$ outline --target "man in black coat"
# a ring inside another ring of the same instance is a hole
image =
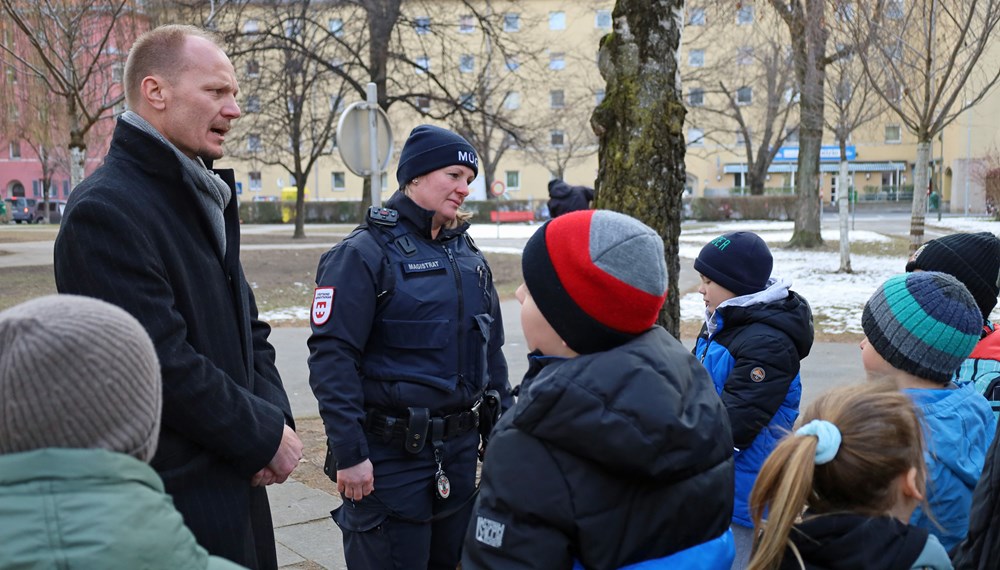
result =
[[[302,445],[295,433],[289,403],[274,362],[274,351],[267,339],[270,329],[259,317],[239,260],[239,223],[232,171],[211,171],[205,162],[221,158],[226,133],[240,112],[235,100],[238,87],[232,64],[211,35],[191,26],[164,26],[140,36],[130,52],[125,71],[126,100],[130,109],[119,119],[104,165],[72,192],[55,246],[55,274],[58,291],[100,298],[124,308],[143,324],[155,344],[163,378],[163,417],[157,453],[151,462],[199,543],[210,552],[251,568],[277,568],[275,545],[265,485],[283,482],[301,459]]]
[[[547,184],[550,197],[548,204],[550,217],[555,218],[561,215],[575,211],[589,209],[590,203],[594,198],[594,189],[583,186],[573,186],[560,179],[553,179]]]

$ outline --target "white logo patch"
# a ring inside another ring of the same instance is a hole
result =
[[[335,287],[319,287],[315,289],[311,312],[312,323],[316,326],[320,326],[324,324],[329,320],[332,309]]]
[[[505,525],[499,522],[478,515],[476,527],[476,540],[489,546],[496,548],[501,548],[503,536],[505,528]]]

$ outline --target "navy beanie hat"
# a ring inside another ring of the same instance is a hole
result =
[[[862,327],[868,341],[878,354],[895,368],[922,378],[944,384],[948,382],[973,350],[979,340],[982,323],[979,309],[969,291],[953,276],[939,272],[916,272],[894,276],[880,286],[865,305],[862,316]]]
[[[1000,287],[1000,239],[988,232],[953,234],[929,241],[916,251],[906,266],[906,271],[911,272],[915,270],[938,271],[954,276],[969,290],[980,310],[984,322],[989,320],[989,316],[996,305]]]
[[[563,215],[547,222],[529,239],[523,251],[522,266],[525,283],[538,309],[561,338],[575,353],[586,354],[608,350],[629,341],[653,326],[667,295],[667,272],[662,239],[654,230],[630,216],[606,210],[582,210]]]
[[[694,263],[694,269],[710,280],[739,296],[755,293],[766,289],[773,267],[773,258],[766,243],[753,232],[729,232],[714,239],[703,247]]]
[[[402,149],[396,174],[400,189],[416,177],[438,169],[453,165],[463,165],[472,169],[474,176],[478,176],[478,156],[471,144],[458,134],[432,125],[419,125],[411,131]]]

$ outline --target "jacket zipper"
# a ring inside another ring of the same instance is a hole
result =
[[[457,375],[458,383],[462,383],[464,379],[463,369],[464,351],[464,346],[462,330],[464,325],[464,296],[461,281],[460,269],[454,256],[450,249],[446,245],[442,245],[452,267],[455,280],[458,302],[457,338],[458,358],[458,368]]]

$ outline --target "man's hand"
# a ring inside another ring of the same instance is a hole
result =
[[[269,485],[275,482],[276,476],[270,468],[264,467],[253,476],[251,480],[251,486],[257,487],[258,486],[264,486]]]
[[[274,457],[268,465],[254,476],[256,478],[259,474],[262,478],[262,484],[283,483],[297,466],[302,456],[303,445],[294,430],[285,424],[279,447]],[[269,478],[267,470],[273,478],[270,482],[266,482]]]
[[[360,500],[374,491],[374,481],[373,468],[371,460],[367,459],[360,463],[345,469],[339,469],[337,472],[337,482],[338,490],[345,498],[353,500]]]

